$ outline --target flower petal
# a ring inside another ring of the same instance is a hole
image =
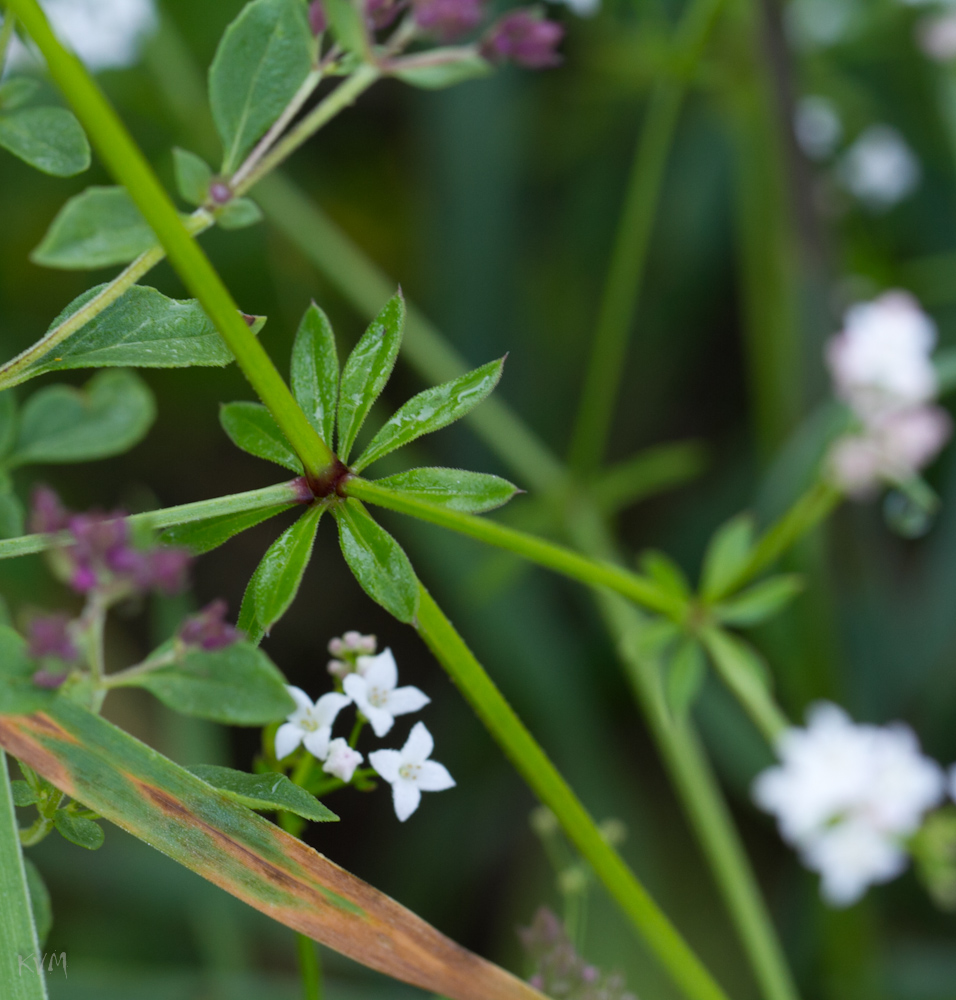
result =
[[[351,696],[331,691],[319,698],[315,706],[314,717],[320,726],[327,726],[331,727],[340,711],[352,702]]]
[[[386,648],[383,652],[374,657],[357,657],[357,666],[361,675],[367,680],[369,687],[376,687],[383,691],[390,691],[397,686],[397,665],[390,648]]]
[[[362,708],[362,710],[371,725],[376,736],[380,738],[386,735],[391,729],[394,724],[394,718],[391,712],[384,708],[379,708],[367,703]]]
[[[406,742],[401,752],[404,761],[419,765],[429,757],[434,747],[434,741],[428,729],[422,722],[418,722],[412,729]]]
[[[313,707],[313,702],[309,697],[301,688],[287,684],[287,691],[296,703],[296,711],[292,714],[297,717],[304,713],[311,711]]]
[[[293,722],[286,722],[278,728],[275,738],[276,759],[281,760],[293,752],[301,743],[304,735],[303,730]]]
[[[368,705],[368,683],[364,677],[354,673],[350,673],[345,676],[343,680],[343,687],[346,693],[359,708],[363,713],[367,714],[366,709]]]
[[[393,802],[397,818],[403,823],[418,807],[421,800],[421,792],[414,782],[402,779],[392,784]]]
[[[303,743],[306,749],[315,757],[320,760],[325,760],[328,754],[328,749],[331,736],[331,726],[326,725],[304,735],[303,739]]]
[[[419,788],[423,791],[435,792],[445,790],[454,787],[456,783],[445,766],[435,761],[427,760],[422,762],[416,779]]]
[[[374,769],[386,782],[393,783],[399,780],[399,769],[402,764],[402,756],[399,751],[390,749],[382,749],[370,753],[368,758],[370,764]]]
[[[387,692],[385,706],[392,715],[396,716],[418,711],[432,700],[415,686],[406,686]]]

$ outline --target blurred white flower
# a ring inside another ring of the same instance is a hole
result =
[[[403,822],[415,811],[420,803],[422,791],[443,791],[455,786],[455,782],[446,768],[442,765],[429,759],[434,747],[433,738],[423,723],[417,722],[413,728],[402,750],[378,750],[369,754],[369,762],[378,774],[392,786],[393,802],[397,818]]]
[[[287,685],[287,690],[297,704],[296,709],[277,730],[275,740],[276,759],[282,760],[303,744],[308,752],[320,760],[325,760],[328,754],[332,727],[339,712],[352,701],[348,696],[333,692],[323,695],[313,704],[308,695],[298,687]]]
[[[157,28],[158,18],[154,0],[39,0],[55,32],[92,71],[129,67],[137,62],[142,43]],[[15,39],[10,49],[10,64],[15,66],[31,62],[35,59],[27,48]]]
[[[571,11],[580,17],[590,17],[597,13],[601,4],[601,0],[549,0],[549,2],[562,3],[568,7]]]
[[[915,736],[909,728],[900,724],[885,727],[854,723],[838,706],[820,703],[810,710],[806,729],[787,729],[777,745],[782,764],[764,771],[754,783],[753,794],[758,806],[776,815],[782,837],[798,849],[805,865],[823,876],[822,891],[829,902],[841,906],[857,901],[868,885],[890,880],[901,872],[907,863],[902,839],[918,830],[924,813],[942,800],[945,781],[942,768],[921,753]]]
[[[886,210],[910,195],[918,186],[921,176],[919,161],[900,133],[889,125],[872,125],[859,136],[840,161],[838,169],[839,179],[850,193],[874,210]]]
[[[813,160],[824,160],[833,154],[842,136],[843,130],[841,121],[833,103],[827,99],[819,96],[806,96],[798,102],[795,113],[794,130],[798,143],[805,154]]]
[[[916,42],[925,55],[937,61],[947,61],[956,57],[956,11],[949,11],[941,14],[928,16],[920,21],[916,28]]]
[[[347,783],[351,781],[355,770],[364,759],[362,754],[350,747],[345,738],[339,737],[329,743],[327,751],[327,757],[323,766],[323,771],[332,775]]]
[[[357,660],[357,673],[348,674],[344,679],[343,686],[345,691],[368,720],[376,736],[381,737],[387,734],[392,727],[396,716],[418,711],[431,700],[415,686],[397,687],[397,666],[391,650],[387,648],[376,657],[359,656]]]
[[[855,0],[791,0],[785,11],[787,33],[791,42],[798,48],[808,50],[830,47],[849,39],[860,16],[860,4]]]

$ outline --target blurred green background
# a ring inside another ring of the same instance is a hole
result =
[[[795,493],[801,449],[826,388],[820,349],[848,302],[894,286],[913,290],[939,323],[944,345],[956,334],[956,70],[921,53],[913,33],[930,8],[886,0],[797,0],[785,11],[773,0],[728,1],[689,93],[668,165],[608,456],[615,461],[662,442],[697,439],[707,464],[694,480],[627,507],[617,519],[626,550],[668,550],[693,576],[712,530],[744,506],[772,515]],[[610,0],[591,21],[551,9],[568,27],[564,66],[540,75],[506,68],[489,79],[430,94],[385,81],[296,155],[286,174],[395,280],[473,366],[510,351],[500,393],[558,455],[567,449],[605,272],[649,89],[667,68],[667,40],[683,4],[661,0]],[[623,852],[735,998],[757,997],[739,947],[586,591],[431,527],[385,518],[477,654],[598,819],[620,818],[629,829]],[[459,786],[398,825],[386,790],[329,801],[343,822],[309,829],[308,842],[475,950],[524,972],[515,932],[542,902],[561,910],[555,877],[528,823],[532,797],[413,633],[368,601],[344,567],[329,523],[324,525],[299,598],[265,646],[289,678],[315,697],[327,688],[325,643],[348,628],[374,633],[395,651],[404,682],[420,685],[434,700],[423,716]],[[888,529],[877,504],[845,508],[792,559],[812,585],[780,622],[754,636],[772,664],[782,702],[796,719],[813,698],[835,697],[858,719],[909,721],[935,758],[956,759],[956,465],[951,447],[928,475],[944,501],[935,524],[919,541],[903,541]],[[68,952],[69,978],[49,976],[54,1000],[208,1000],[298,996],[292,935],[112,827],[96,855],[52,837],[32,853],[53,891],[55,922],[47,950]],[[825,910],[809,877],[749,801],[748,782],[770,757],[743,714],[712,684],[696,711],[807,1000],[943,1000],[956,998],[956,922],[934,910],[911,873],[843,914]],[[218,404],[252,395],[235,368],[146,373],[161,415],[146,440],[123,458],[35,471],[16,484],[24,497],[37,478],[56,487],[72,507],[170,505],[270,484],[276,471],[232,447],[217,423]],[[135,69],[103,73],[100,80],[171,189],[173,145],[215,153],[199,76],[239,0],[163,0],[164,25]],[[0,157],[0,332],[5,358],[34,342],[68,300],[111,275],[44,271],[27,260],[63,201],[89,184],[108,182],[100,166],[72,181],[47,179],[7,156]],[[331,316],[343,350],[354,344],[366,321],[332,281],[269,221],[238,233],[211,232],[203,242],[244,310],[270,317],[261,338],[285,371],[298,318],[313,297]],[[173,716],[146,697],[123,691],[110,701],[108,716],[179,761],[251,765],[258,734],[222,730]],[[919,185],[896,205],[874,210],[840,183],[841,158],[864,129],[881,122],[898,129],[920,164]],[[676,996],[599,888],[591,890],[584,954],[595,964],[622,971],[642,1000]],[[246,582],[281,525],[270,521],[197,561],[193,605],[224,596],[235,614]],[[528,487],[462,424],[415,446],[415,464],[444,464],[501,473]],[[18,612],[70,601],[35,558],[0,563],[0,589]],[[843,124],[833,149],[812,164],[796,144],[790,123],[806,95],[826,97]],[[414,992],[324,952],[331,1000],[409,996]],[[178,609],[155,606],[149,615],[114,621],[110,646],[120,666],[142,655]],[[401,362],[384,401],[393,409],[425,383]],[[501,516],[539,529],[532,496],[519,496]],[[845,20],[834,38],[799,32],[836,12]],[[169,295],[183,290],[166,264],[148,280]]]

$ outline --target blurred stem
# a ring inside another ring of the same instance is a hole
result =
[[[539,800],[553,812],[559,823],[645,941],[689,999],[727,1000],[725,994],[612,846],[603,838],[597,825],[495,685],[426,589],[420,585],[420,602],[417,628],[421,636]]]
[[[0,995],[6,1000],[46,1000],[47,994],[43,972],[32,960],[39,962],[39,944],[34,923],[9,775],[6,754],[0,749]]]
[[[296,941],[299,966],[302,983],[304,1000],[321,1000],[322,993],[321,984],[321,968],[318,955],[318,945],[310,938],[302,934],[296,934]]]
[[[649,246],[663,186],[664,171],[672,146],[682,104],[724,0],[691,0],[675,33],[672,72],[657,81],[651,92],[647,114],[637,144],[619,226],[607,274],[590,359],[569,452],[569,465],[574,469],[595,469],[602,464],[621,382],[627,346],[643,282]]]

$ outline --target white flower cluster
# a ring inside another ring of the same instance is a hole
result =
[[[777,745],[782,764],[760,773],[752,789],[757,805],[776,816],[782,837],[798,849],[804,865],[822,875],[821,893],[833,906],[847,906],[860,899],[869,885],[886,882],[900,875],[908,863],[906,840],[919,829],[925,812],[940,803],[946,791],[946,778],[940,765],[922,754],[914,733],[902,723],[885,727],[854,723],[841,708],[825,702],[811,708],[806,729],[792,728],[785,732]]]
[[[951,422],[945,411],[932,404],[939,388],[931,356],[936,340],[936,326],[910,294],[893,290],[868,303],[858,304],[846,312],[843,330],[827,344],[826,357],[837,395],[849,405],[860,423],[860,430],[842,436],[834,445],[829,456],[831,475],[838,486],[850,496],[865,497],[874,493],[881,482],[900,483],[912,477],[935,457],[951,434]]]
[[[390,648],[375,656],[376,638],[347,631],[343,636],[329,641],[329,652],[336,658],[329,662],[328,671],[342,682],[343,692],[329,692],[313,703],[305,692],[291,685],[288,689],[298,707],[277,730],[275,738],[275,757],[281,761],[301,746],[323,763],[323,770],[349,784],[364,757],[342,737],[332,739],[332,729],[339,713],[353,703],[379,739],[392,729],[396,717],[418,711],[430,702],[429,697],[415,686],[398,687],[397,665]],[[393,803],[398,819],[403,822],[418,808],[422,791],[441,791],[453,787],[455,783],[445,766],[429,759],[434,746],[432,736],[423,723],[417,722],[401,750],[381,749],[368,754],[371,767],[392,787]]]

